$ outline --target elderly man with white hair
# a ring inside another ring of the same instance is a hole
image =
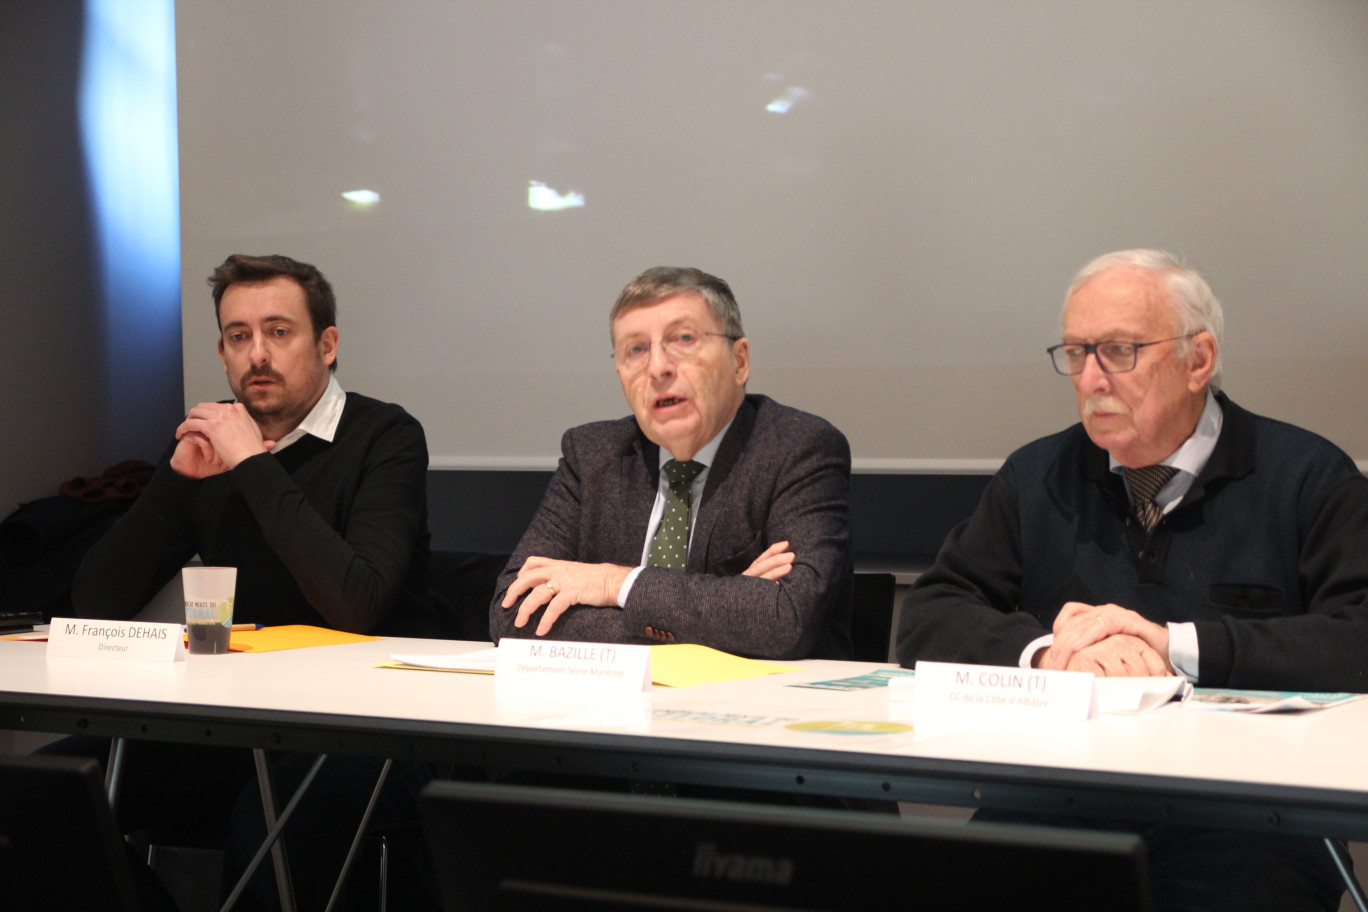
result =
[[[902,664],[931,660],[1089,671],[1104,676],[1179,674],[1202,686],[1287,690],[1368,691],[1368,482],[1345,453],[1316,434],[1244,411],[1220,391],[1221,305],[1201,275],[1162,250],[1128,250],[1102,256],[1079,271],[1065,299],[1061,343],[1048,349],[1055,369],[1073,382],[1081,423],[1015,451],[993,479],[974,514],[949,535],[932,570],[921,577],[904,604],[896,646]],[[1159,909],[1336,909],[1342,885],[1321,841],[1170,826],[1136,827],[1148,841]],[[1065,826],[1103,824],[1059,819]]]

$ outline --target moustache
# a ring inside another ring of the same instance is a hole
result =
[[[1123,403],[1111,396],[1094,396],[1087,399],[1084,404],[1084,416],[1089,417],[1099,411],[1123,415],[1129,414],[1129,410]]]
[[[245,388],[253,378],[263,378],[271,380],[275,382],[284,383],[284,376],[269,366],[263,366],[259,368],[254,367],[245,372],[241,380],[241,385]]]

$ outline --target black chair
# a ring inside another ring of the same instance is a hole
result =
[[[488,641],[490,637],[488,614],[499,576],[511,555],[503,554],[433,550],[429,568],[429,584],[434,600],[454,626],[454,639]]]
[[[859,661],[876,662],[889,662],[895,591],[895,579],[893,573],[855,573],[854,578],[854,590],[852,628],[853,658]]]
[[[0,758],[0,847],[0,870],[6,875],[0,883],[0,908],[40,912],[138,912],[141,908],[131,866],[108,804],[98,764],[92,760],[67,757],[26,756]]]

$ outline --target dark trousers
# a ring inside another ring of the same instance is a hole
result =
[[[1336,912],[1345,885],[1322,839],[1231,831],[1165,824],[1148,825],[1070,817],[980,810],[972,820],[1052,826],[1080,829],[1138,833],[1145,842],[1154,891],[1155,907],[1160,912]]]

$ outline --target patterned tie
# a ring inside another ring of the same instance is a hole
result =
[[[1133,508],[1136,519],[1141,523],[1147,532],[1151,532],[1159,521],[1163,514],[1163,510],[1154,500],[1155,496],[1177,472],[1173,467],[1161,465],[1153,465],[1133,469],[1129,467],[1125,470],[1133,498]]]
[[[669,484],[664,513],[650,548],[648,566],[655,566],[682,571],[686,569],[690,527],[691,487],[695,479],[706,467],[701,463],[692,460],[684,462],[671,459],[663,467]]]

